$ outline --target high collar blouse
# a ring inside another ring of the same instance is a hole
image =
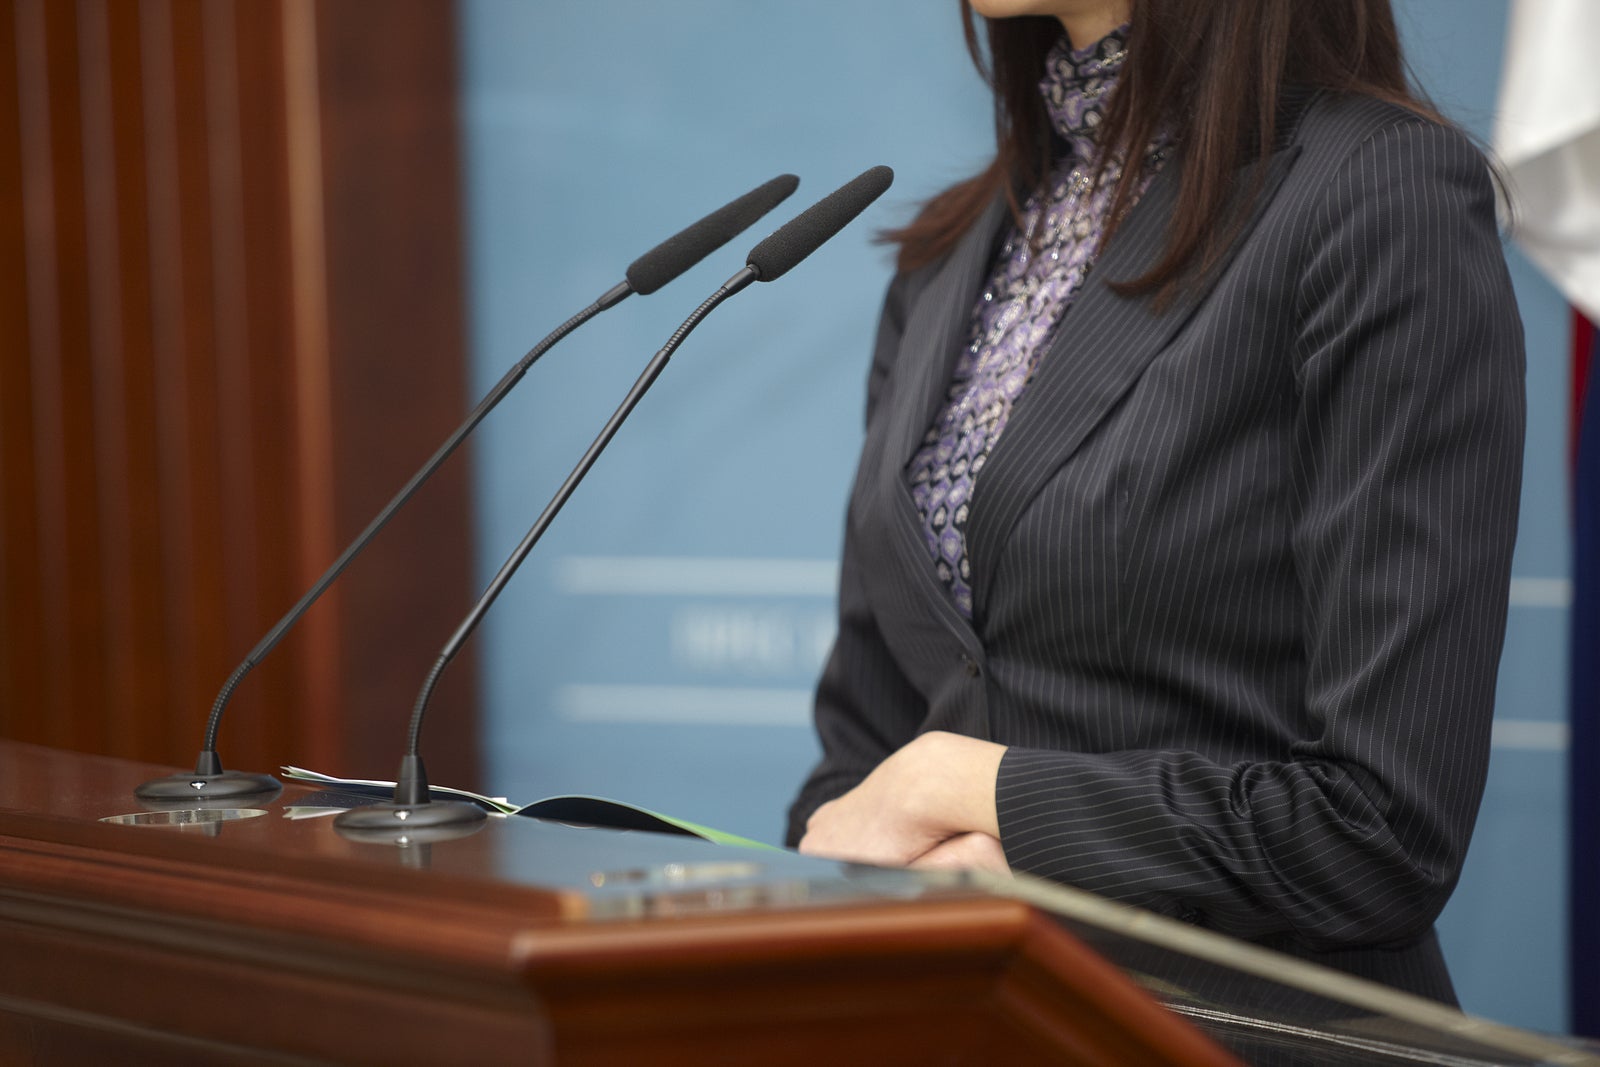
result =
[[[1124,31],[1116,31],[1090,47],[1074,52],[1065,34],[1048,56],[1040,90],[1063,147],[1040,194],[1026,201],[1020,224],[1012,227],[972,313],[967,343],[956,365],[943,403],[906,471],[934,568],[963,617],[972,618],[971,570],[965,532],[975,482],[999,438],[1053,330],[1071,304],[1091,270],[1124,163],[1109,157],[1096,180],[1099,129],[1126,54]],[[1160,141],[1148,153],[1136,193],[1141,196],[1168,153]]]

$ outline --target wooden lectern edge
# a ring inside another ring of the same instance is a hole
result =
[[[388,893],[324,883],[308,893],[305,877],[277,876],[126,856],[108,862],[83,849],[0,836],[0,867],[5,873],[6,888],[0,892],[0,913],[129,940],[178,947],[200,944],[245,959],[282,957],[300,943],[311,944],[331,940],[372,956],[376,965],[386,957],[404,958],[423,948],[437,964],[469,970],[490,966],[510,970],[506,941],[531,920],[526,912],[505,915],[491,925],[485,910],[429,900],[426,905],[427,923],[414,922],[419,906]]]
[[[398,921],[367,891],[323,886],[309,902],[300,880],[123,854],[110,864],[88,847],[22,839],[0,835],[0,858],[9,884],[0,905],[2,919],[182,952],[201,951],[242,964],[302,966],[317,945],[340,942],[340,980],[409,984],[392,964],[424,954],[430,963],[413,983],[425,988],[446,970],[483,979],[488,971],[535,994],[555,1017],[583,1030],[583,1018],[616,1020],[606,1005],[629,999],[636,1019],[689,1026],[700,1008],[714,1017],[730,1010],[731,1004],[695,1005],[700,988],[730,981],[758,990],[845,968],[872,982],[913,977],[959,962],[968,973],[999,975],[998,991],[971,982],[942,985],[930,994],[954,1002],[987,995],[1012,1025],[1031,1032],[1048,1047],[1067,1048],[1091,1030],[1097,1043],[1116,1042],[1117,1026],[1138,1033],[1145,1044],[1176,1056],[1147,1061],[1231,1065],[1236,1062],[1167,1011],[1073,936],[1021,901],[976,896],[945,900],[818,906],[792,911],[590,923],[559,920],[530,927],[531,916],[513,911],[486,927],[482,906],[455,915],[431,902],[427,922]],[[639,1012],[638,997],[668,980],[683,995],[661,999],[658,1012]],[[1065,987],[1080,1008],[1071,1027],[1061,1023],[1059,998]],[[827,1013],[826,996],[793,1006],[797,1014]],[[1124,1063],[1145,1062],[1148,1049],[1123,1048]],[[184,900],[181,918],[167,911],[175,894]],[[836,1010],[848,1013],[852,996],[846,988]],[[11,820],[0,814],[0,834]],[[487,992],[474,982],[474,997]]]
[[[527,930],[518,938],[516,952],[521,968],[550,980],[581,982],[625,974],[644,982],[666,974],[681,976],[728,966],[758,966],[775,952],[782,953],[787,966],[804,966],[814,962],[858,961],[893,954],[911,960],[983,955],[1009,943],[1031,909],[1016,902],[977,896],[952,899],[816,905],[797,910],[728,912],[659,920],[617,920]]]
[[[551,1004],[560,1019],[563,998],[588,1006],[566,1025],[600,1024],[594,1002],[639,995],[670,979],[680,991],[661,1012],[688,1026],[687,1015],[699,1009],[700,987],[735,972],[752,988],[843,967],[853,980],[876,983],[934,972],[957,961],[970,973],[990,974],[989,985],[922,990],[924,998],[985,997],[1007,1027],[1026,1034],[1037,1047],[1067,1054],[1069,1063],[1131,1065],[1180,1063],[1200,1067],[1239,1067],[1239,1062],[1189,1024],[1170,1013],[1120,971],[1047,916],[1021,901],[991,897],[806,911],[801,915],[750,915],[734,926],[687,919],[668,924],[624,923],[580,933],[554,930],[526,934],[519,947],[539,986],[559,991]],[[807,1008],[827,1010],[814,1000]]]
[[[1191,1025],[1163,1007],[1121,971],[1049,917],[1030,907],[1019,955],[1002,982],[998,995],[1006,1002],[1008,1013],[1048,1038],[1048,1044],[1065,1049],[1080,1046],[1084,1062],[1095,1062],[1107,1049],[1124,1043],[1126,1049],[1113,1061],[1119,1064],[1184,1064],[1193,1067],[1242,1067],[1238,1060]],[[1074,1024],[1066,1025],[1060,1001],[1064,989],[1081,1007],[1081,1012],[1071,1012]],[[1099,1021],[1093,1044],[1083,1044],[1087,1020]]]
[[[443,872],[420,879],[337,854],[279,854],[208,840],[11,807],[0,808],[0,938],[12,960],[0,966],[0,1017],[88,1019],[176,1040],[249,1041],[250,1026],[230,1006],[245,995],[282,1021],[336,1002],[355,1014],[312,1024],[271,1047],[336,1058],[339,1049],[498,1050],[513,1044],[550,1063],[583,1049],[582,1062],[625,1062],[643,1049],[674,1049],[664,1062],[695,1062],[687,1050],[715,1033],[737,1033],[767,1053],[826,1048],[830,1033],[902,1053],[970,1051],[978,1063],[986,1049],[1033,1050],[1051,1061],[1068,1052],[1084,1063],[1235,1062],[1032,905],[967,889],[935,890],[927,898],[812,902],[805,906],[614,919],[591,915],[583,893],[484,881]],[[365,1032],[403,1005],[407,1021],[378,1037]],[[94,777],[102,764],[126,778],[130,764],[83,757],[85,773]],[[881,1038],[901,1032],[920,1035],[907,1047]],[[204,1023],[187,1022],[199,1005],[210,1005]],[[456,1046],[428,1029],[461,1035]]]

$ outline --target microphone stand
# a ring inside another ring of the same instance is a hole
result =
[[[834,236],[888,188],[894,177],[889,167],[873,167],[814,204],[753,247],[744,267],[697,307],[653,357],[601,431],[442,650],[418,694],[392,802],[351,809],[335,817],[335,826],[347,830],[378,830],[479,822],[487,818],[484,810],[466,802],[432,802],[420,751],[420,734],[427,706],[439,677],[495,601],[622,424],[660,374],[675,350],[714,308],[755,281],[772,281],[783,275]]]
[[[480,822],[488,817],[481,807],[465,801],[434,802],[430,797],[425,768],[419,752],[422,725],[430,698],[442,672],[461,648],[642,397],[659,376],[674,352],[712,309],[759,278],[757,268],[746,265],[694,310],[650,361],[613,414],[450,639],[446,643],[419,692],[410,723],[406,753],[402,760],[393,801],[351,809],[335,816],[335,827],[354,830],[392,829]]]
[[[222,713],[236,687],[344,570],[349,563],[513,387],[540,356],[583,323],[632,294],[650,295],[730,240],[794,191],[799,179],[787,173],[769,181],[720,208],[660,244],[630,264],[624,280],[553,331],[522,358],[480,402],[459,427],[293,607],[251,651],[224,684],[213,704],[194,773],[169,776],[142,783],[134,792],[143,799],[170,800],[200,797],[233,797],[277,792],[282,786],[273,776],[224,770],[215,748]]]
[[[277,624],[263,637],[227,679],[213,703],[194,772],[163,777],[144,782],[134,790],[140,798],[161,800],[228,797],[272,793],[281,789],[281,783],[271,775],[223,769],[215,744],[222,715],[236,687],[349,565],[352,560],[518,382],[532,364],[550,348],[594,316],[620,302],[634,291],[626,280],[613,287],[595,301],[556,328],[518,361],[480,402],[428,461],[423,465]]]

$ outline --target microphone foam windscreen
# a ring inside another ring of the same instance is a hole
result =
[[[756,245],[747,256],[747,264],[756,269],[760,281],[772,281],[781,276],[839,232],[887,189],[893,181],[893,172],[888,166],[877,166],[868,170],[816,203]]]
[[[784,174],[769,181],[703,218],[671,237],[637,259],[627,268],[626,278],[634,293],[645,295],[658,290],[743,231],[790,195],[798,187],[799,179],[791,174]]]

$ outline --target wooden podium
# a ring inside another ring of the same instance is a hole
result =
[[[859,868],[777,852],[723,848],[690,838],[582,829],[515,817],[494,820],[460,840],[375,844],[346,840],[314,807],[331,799],[294,784],[247,816],[149,814],[174,825],[113,825],[102,818],[146,812],[131,790],[164,769],[0,741],[0,1064],[112,1063],[589,1064],[686,1063],[942,1063],[1227,1064],[1235,1061],[1043,915],[1023,904],[901,873]]]

